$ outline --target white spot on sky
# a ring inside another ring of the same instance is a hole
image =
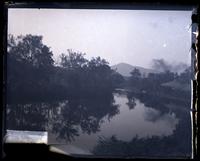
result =
[[[167,45],[165,42],[163,45],[164,49]]]

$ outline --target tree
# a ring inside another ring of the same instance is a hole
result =
[[[93,89],[102,94],[105,93],[105,95],[108,91],[112,90],[113,86],[112,81],[112,74],[113,72],[110,67],[108,62],[104,59],[99,58],[101,57],[95,57],[97,58],[92,58],[88,63],[88,68],[87,72],[88,76],[88,81],[91,83],[87,85],[92,85],[93,87]]]
[[[92,68],[98,67],[102,67],[105,66],[103,67],[108,67],[109,63],[104,59],[100,59],[102,58],[98,56],[99,57],[94,58],[94,56],[88,63],[89,67]]]
[[[141,78],[141,74],[139,70],[140,69],[134,68],[133,72],[132,70],[131,72],[132,73],[130,73],[132,78],[136,79],[140,79]]]
[[[122,85],[125,81],[124,77],[120,74],[117,72],[113,70],[112,73],[112,83],[114,87],[121,87]]]
[[[133,87],[136,91],[136,86],[138,91],[141,87],[141,81],[142,79],[141,74],[139,70],[140,69],[134,68],[134,70],[130,72],[131,75],[129,79],[129,85],[130,85],[132,89]]]
[[[11,34],[8,38],[8,56],[11,58],[15,58],[17,61],[32,65],[34,67],[38,67],[36,68],[43,67],[48,67],[53,66],[54,61],[53,61],[52,57],[53,53],[51,52],[49,47],[48,47],[42,43],[42,36],[35,36],[28,34],[30,35],[23,36],[19,36],[16,38],[14,38]]]
[[[191,67],[189,67],[185,69],[178,77],[178,81],[181,83],[190,83],[191,75]]]
[[[61,59],[61,63],[60,63],[62,67],[66,68],[70,70],[81,68],[82,68],[86,65],[87,61],[84,57],[85,55],[85,53],[82,53],[76,52],[72,50],[68,49],[67,52],[68,50],[68,55],[64,54],[65,53],[61,54],[60,59]]]
[[[26,99],[27,98],[32,99],[36,99],[45,96],[45,90],[47,94],[47,92],[50,87],[50,80],[53,70],[53,64],[54,62],[52,58],[52,53],[48,47],[42,43],[42,36],[36,36],[30,35],[13,37],[15,36],[9,34],[8,39],[8,43],[7,66],[7,82],[8,92],[9,98],[13,98],[17,99],[19,97]],[[20,94],[16,94],[20,92]]]

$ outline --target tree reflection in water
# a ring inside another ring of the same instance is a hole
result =
[[[7,106],[7,129],[28,130],[47,130],[52,133],[59,139],[64,140],[68,143],[74,141],[79,136],[84,133],[91,134],[99,132],[101,125],[106,118],[109,120],[116,115],[119,114],[119,105],[116,105],[113,95],[109,96],[111,97],[88,99],[77,98],[54,102],[44,103],[20,104],[11,104]],[[131,93],[127,93],[128,102],[127,104],[130,110],[134,108],[135,100],[138,99],[148,107],[153,108],[159,112],[154,115],[149,115],[148,121],[155,121],[171,111],[176,115],[179,121],[172,135],[168,136],[154,136],[145,138],[137,137],[133,137],[131,141],[120,140],[117,136],[108,137],[100,136],[97,146],[94,147],[92,151],[93,155],[108,156],[150,156],[170,157],[175,156],[190,156],[191,148],[191,127],[189,111],[183,110],[181,109],[187,108],[188,101],[184,100],[165,100],[159,97],[157,99],[161,100],[159,104],[155,103],[156,98],[152,96],[149,99],[148,95],[139,95]],[[171,104],[182,105],[182,108],[178,108],[170,109],[166,104],[170,102]]]
[[[102,99],[98,98],[90,100],[88,99],[75,99],[66,101],[62,103],[63,104],[59,106],[56,108],[60,108],[60,114],[58,114],[58,111],[52,115],[53,117],[54,118],[50,119],[52,123],[52,133],[56,134],[58,139],[64,139],[68,142],[73,141],[77,135],[78,137],[80,133],[85,133],[89,134],[98,132],[100,130],[100,126],[103,122],[103,119],[106,115],[108,119],[110,119],[114,116],[119,113],[118,105],[115,105],[114,102],[113,96],[109,97],[111,98]]]
[[[103,137],[99,138],[99,141],[97,146],[92,151],[94,155],[107,156],[116,156],[121,157],[125,156],[136,157],[190,157],[191,155],[191,139],[190,135],[191,135],[189,130],[185,130],[185,123],[184,121],[179,124],[178,125],[176,130],[175,130],[173,135],[160,137],[158,136],[154,136],[150,138],[138,138],[137,136],[133,138],[130,142],[120,140],[115,136],[108,138]]]
[[[135,105],[136,107],[135,97],[131,96],[132,95],[127,95],[128,101],[126,104],[128,105],[130,110],[133,109],[134,109]]]
[[[27,130],[42,131],[47,130],[48,118],[48,110],[49,104],[45,103],[31,103],[27,104],[25,103],[23,104],[11,104],[7,105],[7,125],[7,129],[20,130]]]
[[[189,98],[185,99],[180,97],[176,99],[171,99],[166,97],[164,98],[160,97],[157,95],[151,95],[151,97],[147,94],[143,94],[127,93],[128,103],[129,109],[133,109],[134,105],[134,101],[137,97],[147,108],[150,107],[156,109],[159,113],[156,115],[151,115],[150,118],[146,118],[150,121],[154,121],[162,117],[162,116],[171,112],[175,113],[180,122],[176,125],[176,128],[171,136],[154,136],[145,138],[133,137],[131,141],[126,141],[120,140],[117,136],[113,135],[112,137],[105,137],[103,136],[99,137],[98,144],[93,148],[92,153],[98,156],[113,156],[124,157],[122,156],[129,157],[127,156],[134,157],[177,157],[190,157],[192,149],[191,148],[191,129],[190,114],[188,109],[189,105]],[[170,103],[173,104],[180,108],[169,108],[171,107],[166,105]]]
[[[68,142],[73,141],[75,137],[80,135],[80,133],[85,133],[89,134],[98,132],[100,130],[100,126],[103,121],[104,116],[109,120],[114,116],[119,113],[118,105],[115,104],[114,99],[112,94],[110,97],[103,98],[87,99],[70,99],[58,102],[39,103],[23,104],[12,104],[7,105],[7,129],[24,130],[32,130],[36,131],[47,130],[51,133],[55,134],[57,137],[57,139],[64,139]]]

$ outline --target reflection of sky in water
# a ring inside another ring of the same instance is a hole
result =
[[[115,96],[116,103],[122,105],[120,109],[120,114],[115,116],[109,123],[105,124],[103,124],[101,130],[103,131],[99,132],[103,135],[109,136],[111,135],[115,135],[120,139],[126,141],[127,141],[131,140],[134,136],[138,135],[139,138],[155,135],[159,136],[164,135],[170,135],[174,132],[172,131],[174,130],[178,120],[176,119],[174,115],[167,114],[162,117],[154,122],[151,121],[147,119],[150,113],[151,113],[153,117],[154,115],[158,115],[159,112],[151,108],[147,108],[138,100],[136,100],[136,105],[134,109],[133,110],[129,110],[129,108],[126,104],[128,101],[126,97],[124,96]]]
[[[173,113],[160,115],[160,112],[152,108],[146,107],[140,101],[136,99],[136,105],[134,109],[130,110],[127,104],[128,100],[126,96],[119,95],[115,95],[115,103],[120,105],[120,113],[108,121],[107,117],[104,118],[104,122],[101,126],[101,131],[90,135],[86,134],[82,134],[78,137],[72,142],[68,145],[61,147],[69,152],[76,153],[82,152],[78,150],[74,147],[77,147],[83,150],[89,149],[91,150],[97,143],[99,136],[110,137],[113,135],[117,136],[118,139],[126,141],[130,141],[134,136],[138,135],[139,138],[150,137],[154,135],[159,136],[163,136],[172,135],[176,127],[178,120]]]

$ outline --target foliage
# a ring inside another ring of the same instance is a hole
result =
[[[85,58],[85,53],[77,52],[71,50],[67,50],[68,54],[60,54],[60,66],[55,66],[52,57],[53,54],[47,46],[42,43],[42,36],[35,36],[31,35],[21,36],[15,37],[9,34],[8,41],[8,49],[7,62],[8,66],[7,71],[8,102],[17,101],[21,102],[22,100],[31,101],[37,101],[53,99],[60,99],[68,97],[105,97],[111,94],[115,87],[123,81],[123,77],[118,73],[114,71],[110,68],[109,64],[106,60],[99,57],[93,58],[89,60]]]

